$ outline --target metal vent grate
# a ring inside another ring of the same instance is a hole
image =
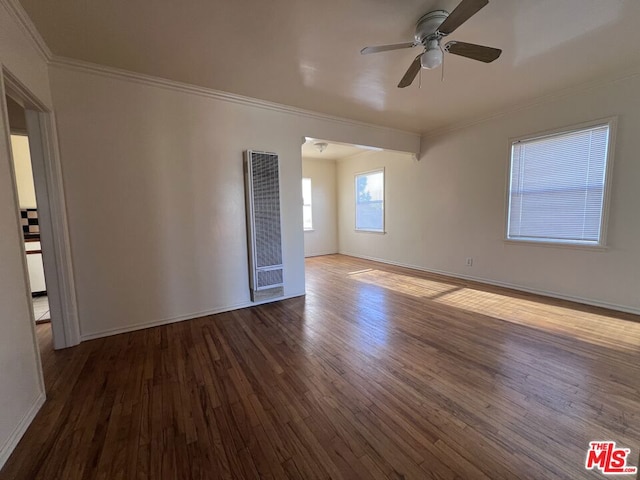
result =
[[[280,192],[279,187],[279,162],[277,154],[261,152],[247,151],[245,161],[246,182],[247,190],[248,226],[251,265],[250,266],[252,297],[255,291],[269,289],[283,285],[282,251],[281,240]]]
[[[279,285],[283,283],[283,269],[276,269],[274,270],[258,270],[257,275],[257,281],[258,287],[271,287],[275,285]]]
[[[252,182],[255,230],[256,252],[256,266],[260,268],[282,264],[281,233],[280,226],[279,172],[277,155],[262,153],[253,153],[251,160],[252,166]]]

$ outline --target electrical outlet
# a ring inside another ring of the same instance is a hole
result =
[[[466,266],[470,267],[473,266],[473,258],[471,257],[467,257],[466,260]]]

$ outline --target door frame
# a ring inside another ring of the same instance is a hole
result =
[[[50,309],[53,340],[55,350],[79,344],[81,340],[67,213],[54,112],[50,109],[26,88],[22,82],[3,66],[0,72],[0,86],[2,112],[7,124],[3,134],[10,145],[10,131],[5,94],[23,106],[25,113],[38,210],[43,259]],[[35,320],[32,326],[35,334]],[[25,276],[27,274],[25,258]]]

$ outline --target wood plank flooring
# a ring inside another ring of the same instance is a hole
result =
[[[231,479],[235,478],[300,479],[457,479],[561,479],[604,478],[601,474],[583,469],[589,441],[610,439],[632,450],[629,464],[638,466],[640,439],[640,324],[636,317],[336,255],[308,259],[306,297],[86,342],[66,351],[52,351],[49,325],[37,325],[49,398],[0,474],[0,479]]]

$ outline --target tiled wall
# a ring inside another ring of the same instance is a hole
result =
[[[39,226],[38,215],[37,209],[21,209],[21,224],[23,231],[24,235],[33,234],[40,234]]]

